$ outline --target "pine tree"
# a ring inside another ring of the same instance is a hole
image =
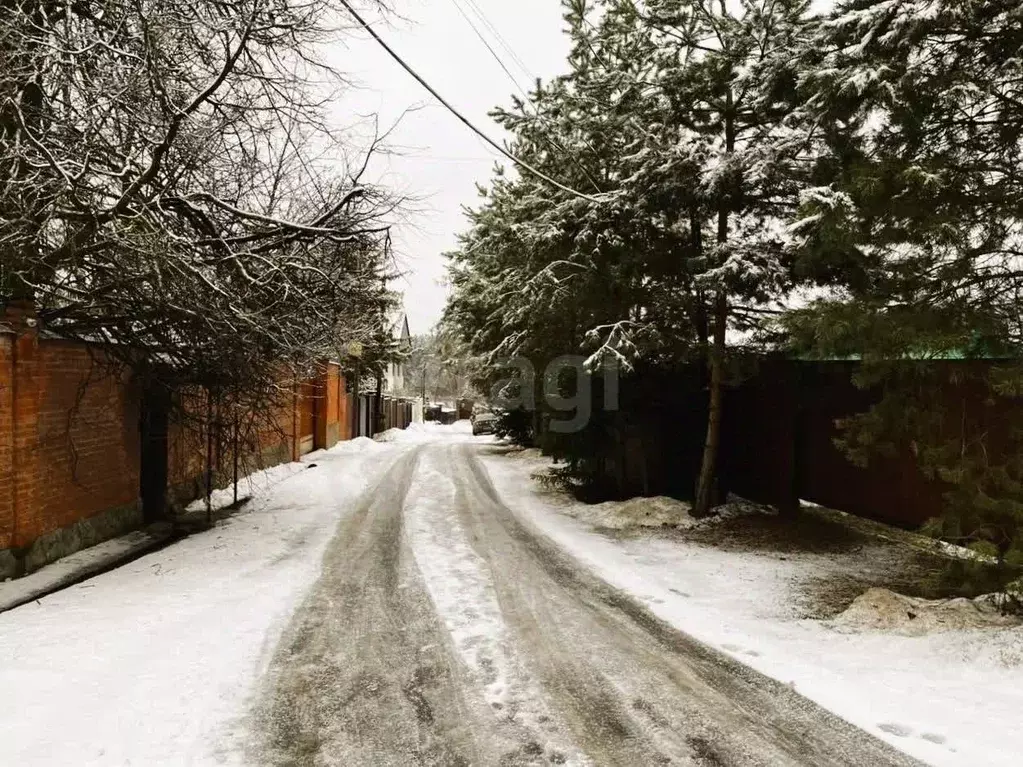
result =
[[[707,513],[711,506],[730,331],[749,331],[761,327],[765,309],[792,288],[793,274],[786,259],[784,224],[796,209],[800,185],[815,138],[796,106],[796,78],[790,53],[809,32],[805,2],[742,3],[736,12],[710,3],[660,0],[646,3],[574,0],[566,3],[566,19],[573,42],[570,73],[536,89],[529,103],[496,114],[515,137],[514,149],[552,176],[590,193],[591,199],[570,196],[531,178],[496,177],[483,207],[471,215],[472,227],[453,262],[455,294],[451,310],[479,350],[539,354],[568,345],[589,350],[591,368],[612,357],[618,364],[702,361],[709,373],[710,412],[702,474],[697,491],[696,513]]]
[[[807,52],[802,89],[811,118],[826,126],[826,146],[813,185],[804,192],[799,219],[793,228],[800,240],[802,268],[813,278],[842,288],[788,317],[796,342],[823,355],[857,353],[865,359],[859,382],[883,387],[884,397],[875,409],[849,422],[843,441],[853,457],[864,461],[881,445],[913,446],[922,470],[950,484],[946,514],[931,527],[947,536],[989,542],[1004,556],[1023,530],[1023,465],[1019,460],[1021,425],[991,409],[953,411],[941,393],[952,388],[979,402],[1023,391],[1023,369],[1016,365],[995,366],[962,382],[957,368],[934,363],[947,357],[1019,358],[1023,341],[1021,245],[1023,90],[1023,12],[1016,2],[909,1],[840,3]]]

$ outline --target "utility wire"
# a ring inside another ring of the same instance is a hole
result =
[[[452,3],[473,31],[482,44],[484,45],[501,68],[527,101],[529,97],[516,78],[507,67],[502,59],[459,3],[458,0],[452,0]]]
[[[394,60],[449,111],[485,142],[519,167],[557,188],[579,198],[592,202],[602,202],[598,198],[577,191],[555,180],[525,161],[518,158],[488,136],[446,100],[388,45],[352,6],[348,0],[340,0],[341,4],[351,15]]]
[[[531,99],[528,93],[523,89],[514,76],[509,70],[502,59],[469,16],[464,11],[457,0],[452,0],[453,4],[469,25],[480,41],[488,50],[509,78],[522,94],[524,98],[522,104],[523,110],[528,111]],[[564,145],[548,136],[545,132],[541,132],[539,136],[549,149],[565,154],[572,163],[582,173],[597,192],[601,191],[599,186],[582,164]],[[533,104],[532,111],[536,119],[549,129],[552,127],[550,120],[543,116],[537,106]],[[500,34],[493,25],[487,22],[491,30],[500,38]],[[509,46],[505,45],[506,50],[509,50]],[[471,4],[472,0],[468,0]]]
[[[466,0],[471,9],[495,37],[503,48],[526,76],[530,82],[534,82],[537,78],[523,61],[494,24],[490,20],[475,0]]]

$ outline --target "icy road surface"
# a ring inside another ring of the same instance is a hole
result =
[[[600,580],[503,504],[477,454],[479,444],[448,439],[396,445],[375,455],[384,465],[344,516],[326,550],[322,572],[284,628],[250,708],[248,744],[232,756],[249,765],[516,765],[539,764],[647,765],[853,765],[860,767],[917,763],[790,690],[668,626],[637,601]]]

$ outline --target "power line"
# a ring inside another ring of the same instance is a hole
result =
[[[528,110],[530,103],[530,96],[521,86],[506,66],[500,56],[493,48],[470,18],[466,14],[457,0],[452,0],[453,4],[472,29],[478,38],[488,50],[510,79],[524,96],[523,109]],[[545,132],[541,132],[539,136],[549,149],[564,153],[573,164],[579,169],[596,191],[600,191],[599,185],[593,179],[579,160],[564,145],[548,136]],[[532,110],[535,116],[546,128],[551,129],[551,122],[542,115],[538,106],[533,105]],[[501,39],[500,34],[485,16],[481,16],[485,22],[494,33]],[[482,15],[482,11],[477,6],[477,13]],[[510,51],[510,47],[506,44],[505,49]],[[474,5],[474,0],[466,1]],[[511,51],[512,57],[516,55]]]
[[[475,0],[466,0],[469,6],[483,23],[488,30],[493,34],[500,44],[531,82],[537,79],[535,75],[523,61],[494,24],[490,20]]]
[[[350,4],[347,0],[340,0],[341,4],[352,16],[397,63],[447,109],[472,131],[489,145],[518,166],[559,189],[579,198],[594,202],[601,202],[598,198],[579,192],[557,181],[531,165],[515,156],[488,136],[445,99],[397,53],[388,45]]]
[[[505,64],[500,56],[491,45],[462,7],[457,0],[451,0],[454,6],[473,31],[482,44],[484,45],[501,68],[527,101],[529,97],[518,81]]]

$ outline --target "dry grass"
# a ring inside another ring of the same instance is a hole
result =
[[[914,533],[820,507],[808,507],[792,517],[766,513],[733,516],[688,530],[671,530],[660,533],[676,539],[729,551],[746,551],[785,556],[822,555],[818,575],[800,583],[798,598],[799,610],[805,617],[827,619],[839,614],[869,588],[885,588],[909,596],[930,599],[961,597],[971,598],[998,590],[1010,575],[989,563],[957,559],[938,548],[935,541]]]

